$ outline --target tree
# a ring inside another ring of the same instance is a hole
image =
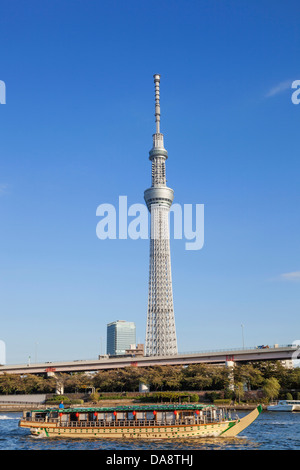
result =
[[[235,382],[241,382],[246,385],[248,390],[253,389],[257,389],[261,385],[263,381],[263,377],[262,373],[260,369],[256,368],[251,364],[243,364],[241,365],[236,365],[234,369],[234,378]]]
[[[65,392],[75,392],[80,390],[84,390],[88,387],[92,387],[93,385],[93,380],[88,374],[80,372],[78,373],[73,373],[64,377],[64,386]]]
[[[212,372],[211,367],[204,364],[194,364],[189,366],[183,370],[183,378],[182,376],[183,387],[188,390],[198,390],[209,389],[212,384]]]
[[[141,380],[142,374],[140,370],[136,367],[129,366],[131,367],[125,367],[122,371],[122,380],[124,388],[124,390],[129,391],[138,391],[139,389],[139,384]]]
[[[264,382],[263,389],[264,393],[268,399],[272,401],[273,400],[278,396],[280,389],[280,385],[278,381],[275,377],[270,377],[272,378],[267,378]]]
[[[212,383],[212,378],[208,377],[206,377],[200,374],[196,374],[196,375],[188,377],[185,378],[184,382],[186,386],[185,388],[188,390],[202,390],[209,389]]]
[[[221,390],[228,389],[231,379],[230,374],[231,376],[231,369],[226,366],[211,366],[212,380],[212,388],[216,390]]]
[[[44,393],[46,392],[44,391],[50,391],[48,392],[55,390],[55,383],[54,381],[50,381],[40,376],[38,376],[31,374],[27,374],[26,376],[22,377],[22,387],[25,394]]]
[[[19,375],[11,374],[4,373],[4,374],[0,376],[0,389],[1,393],[8,395],[9,394],[13,394],[17,392],[23,392],[23,386],[21,378]]]
[[[104,370],[102,370],[97,373],[94,378],[93,383],[96,389],[97,389],[101,392],[109,392],[116,391],[115,387],[116,385],[115,380],[115,376],[114,371]]]
[[[142,371],[141,380],[146,383],[150,385],[150,389],[155,391],[160,390],[163,388],[164,380],[164,374],[163,367],[161,366],[158,366],[154,367],[149,367],[145,369]]]
[[[282,390],[283,389],[300,389],[300,368],[298,367],[293,368],[295,369],[286,369],[286,373],[284,375],[283,380],[280,380]]]
[[[244,396],[244,392],[243,383],[241,382],[236,382],[234,388],[235,388],[235,392],[238,399],[238,403],[240,403],[241,400]]]
[[[181,388],[182,373],[182,369],[181,366],[177,367],[178,366],[169,366],[165,368],[164,373],[164,378],[163,380],[164,388],[168,390],[180,390]]]
[[[271,378],[276,378],[281,384],[285,378],[289,373],[290,371],[286,368],[285,368],[281,362],[282,361],[262,361],[254,363],[251,365],[262,372],[262,376],[266,379]]]

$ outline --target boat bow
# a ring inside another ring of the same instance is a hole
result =
[[[227,429],[226,430],[222,432],[221,436],[224,437],[232,437],[236,436],[246,428],[258,417],[262,410],[262,406],[258,405],[256,409],[255,409],[244,417],[236,421],[230,422]]]

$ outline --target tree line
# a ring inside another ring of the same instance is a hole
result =
[[[127,392],[138,392],[140,383],[147,384],[152,392],[173,391],[222,391],[229,389],[231,379],[228,367],[203,364],[195,364],[187,366],[159,366],[143,368],[133,367],[127,367],[118,369],[102,370],[96,373],[82,373],[60,374],[60,379],[64,386],[65,393],[84,392],[91,387],[99,393],[106,392],[122,393]],[[270,379],[276,380],[279,388],[286,391],[293,390],[300,390],[300,368],[286,369],[279,360],[272,362],[261,362],[236,365],[233,370],[233,378],[235,385],[239,384],[240,390],[258,390],[263,388]],[[0,394],[11,394],[20,393],[24,394],[43,393],[55,393],[57,380],[53,377],[48,377],[29,374],[24,375],[4,374],[0,376]]]

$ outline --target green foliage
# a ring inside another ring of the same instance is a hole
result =
[[[243,399],[244,395],[244,391],[243,384],[242,382],[237,382],[235,385],[234,390],[235,388],[235,395],[239,403],[240,403],[241,399]]]
[[[230,405],[231,401],[231,399],[227,399],[223,398],[225,399],[216,399],[212,402],[215,404],[226,404]]]
[[[220,399],[220,393],[215,392],[213,391],[214,392],[209,392],[205,394],[205,398],[210,401],[213,402],[218,399]]]
[[[100,395],[99,400],[121,400],[128,399],[127,395],[125,394],[111,394],[109,395]]]
[[[224,398],[226,399],[230,399],[231,401],[234,397],[234,392],[230,389],[225,389],[224,394]]]
[[[263,390],[265,395],[267,399],[272,400],[274,400],[278,396],[280,389],[280,385],[278,381],[275,377],[270,377],[272,378],[268,378],[264,381]]]
[[[46,402],[48,404],[58,404],[63,401],[64,404],[70,404],[71,401],[69,397],[62,395],[53,395],[53,396],[47,399]]]
[[[68,397],[64,395],[54,395],[46,400],[46,404],[58,405],[59,403],[63,402],[64,405],[78,404],[81,405],[85,402],[81,399],[71,399]]]
[[[22,386],[22,382],[21,377],[17,375],[4,373],[4,374],[0,376],[0,390],[2,394],[6,394],[6,395],[15,393],[17,392],[24,393],[24,387]]]
[[[286,393],[286,400],[293,400],[293,397],[291,393]]]
[[[193,395],[197,395],[200,390],[206,391],[210,400],[221,398],[233,398],[233,393],[229,389],[229,371],[226,367],[207,364],[192,364],[185,367],[177,366],[129,367],[110,370],[102,370],[92,376],[84,373],[60,374],[60,380],[64,387],[65,393],[85,392],[92,387],[100,394],[104,392],[114,393],[118,400],[124,398],[124,392],[138,392],[140,381],[150,386],[151,392],[164,392],[185,393],[189,400],[194,400]],[[280,361],[264,361],[248,364],[236,364],[233,370],[235,384],[246,384],[248,390],[260,390],[264,387],[265,397],[270,398],[272,394],[267,380],[275,379],[282,391],[284,397],[287,390],[300,390],[300,368],[288,369],[284,368]],[[55,393],[56,385],[56,378],[37,376],[32,374],[20,375],[3,373],[0,377],[0,394],[12,394]],[[158,400],[176,400],[175,396],[163,397],[159,395]],[[235,395],[242,399],[242,390],[236,390]],[[273,393],[273,399],[278,395]]]
[[[93,393],[91,393],[88,398],[88,401],[97,402],[98,402],[100,398],[100,394],[97,392]]]
[[[253,366],[253,364],[243,364],[241,365],[237,364],[234,368],[234,383],[241,383],[246,384],[248,390],[252,389],[253,390],[260,388],[263,381],[263,375],[262,371],[258,368]]]
[[[260,362],[252,363],[253,368],[260,371],[263,380],[271,378],[275,378],[279,383],[282,389],[288,390],[291,389],[300,389],[300,367],[296,367],[292,369],[285,368],[281,362],[282,361],[262,361]]]
[[[154,403],[163,402],[187,402],[192,401],[190,398],[194,396],[193,401],[198,401],[198,395],[192,395],[181,392],[166,391],[164,392],[156,392],[139,396],[139,401],[148,402],[156,402]]]
[[[198,402],[199,400],[199,396],[196,394],[192,394],[191,396],[190,394],[190,397],[189,401],[192,402]]]

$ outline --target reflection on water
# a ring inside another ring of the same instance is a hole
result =
[[[0,413],[0,449],[5,450],[109,450],[117,451],[126,450],[162,450],[171,451],[175,450],[182,451],[205,450],[283,450],[300,449],[300,433],[296,431],[299,427],[300,421],[300,413],[269,412],[265,410],[250,427],[244,430],[237,438],[197,438],[189,439],[144,441],[140,440],[131,441],[87,439],[89,440],[56,438],[48,439],[34,438],[28,430],[18,427],[18,421],[21,417],[21,413]],[[245,414],[239,413],[240,417]]]

